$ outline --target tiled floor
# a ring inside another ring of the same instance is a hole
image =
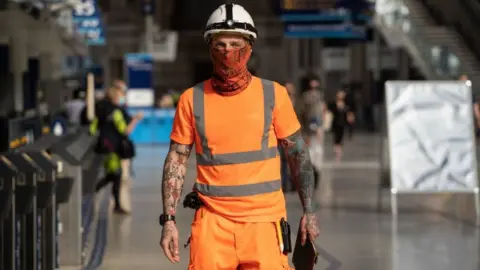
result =
[[[327,168],[323,170],[321,184],[317,197],[320,206],[319,215],[321,223],[322,233],[318,240],[321,256],[316,269],[374,270],[471,270],[480,269],[479,256],[479,232],[474,225],[472,196],[460,195],[452,195],[418,196],[404,195],[399,198],[400,213],[397,219],[392,219],[389,209],[389,194],[387,190],[383,192],[382,199],[383,211],[377,211],[379,174],[378,166],[370,166],[379,163],[378,158],[382,150],[379,137],[359,135],[346,142],[345,160],[342,164],[331,161],[331,145],[325,148]],[[138,156],[135,162],[135,182],[133,188],[133,214],[129,217],[111,216],[109,231],[107,252],[102,269],[121,270],[152,270],[156,269],[169,270],[187,269],[188,259],[188,249],[181,249],[181,263],[173,265],[167,261],[158,244],[161,230],[156,220],[161,211],[161,171],[167,147],[142,146],[138,151]],[[289,219],[293,225],[292,231],[296,232],[298,220],[301,214],[301,206],[296,194],[286,194]],[[190,231],[189,226],[192,219],[192,211],[181,208],[178,213],[178,221],[182,245],[186,241]],[[190,189],[195,178],[194,161],[192,160],[185,189]]]

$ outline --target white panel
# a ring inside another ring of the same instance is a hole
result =
[[[399,192],[460,192],[473,191],[477,186],[476,160],[472,114],[471,89],[465,83],[457,82],[386,82],[386,98],[392,187]]]
[[[151,89],[136,89],[132,90],[128,90],[126,96],[126,102],[129,108],[130,107],[152,107],[154,104],[154,91]]]
[[[162,32],[155,32],[153,36],[151,47],[154,50],[150,52],[155,60],[155,61],[174,62],[176,58],[177,54],[178,44],[178,33],[173,31],[164,31]]]

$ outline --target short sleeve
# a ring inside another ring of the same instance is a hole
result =
[[[180,144],[189,145],[194,143],[193,113],[192,111],[193,107],[192,105],[193,97],[193,93],[191,88],[183,93],[180,97],[177,107],[174,119],[173,126],[170,138],[174,141]]]
[[[291,101],[285,88],[276,83],[275,84],[275,104],[273,112],[273,123],[276,135],[278,139],[282,139],[292,135],[299,130],[301,126],[299,122]]]
[[[113,122],[116,128],[119,133],[124,134],[127,132],[127,123],[125,120],[123,112],[119,109],[115,109],[113,112]]]

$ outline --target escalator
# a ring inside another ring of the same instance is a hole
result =
[[[471,66],[473,73],[468,74],[474,76],[480,73],[480,37],[477,33],[477,27],[480,23],[480,2],[473,0],[465,0],[452,2],[449,0],[441,2],[433,0],[420,0],[420,1],[434,19],[438,25],[446,26],[457,34],[456,38],[450,46],[458,46],[457,54],[465,64]],[[454,9],[452,13],[452,6],[447,4],[454,4]]]
[[[431,0],[382,0],[377,2],[377,15],[375,21],[375,28],[380,31],[389,44],[394,47],[402,47],[408,52],[417,67],[425,76],[428,80],[450,80],[455,79],[462,74],[468,74],[474,83],[480,83],[480,64],[475,53],[457,30],[453,20],[442,21],[449,16],[437,5],[439,1]]]

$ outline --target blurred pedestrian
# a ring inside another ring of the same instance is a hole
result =
[[[74,91],[73,95],[73,99],[67,101],[65,105],[65,107],[66,115],[68,119],[70,124],[77,125],[81,124],[81,120],[82,112],[84,109],[86,105],[85,99],[86,95],[86,91],[82,88],[79,88]]]
[[[329,104],[328,109],[333,115],[332,128],[331,128],[333,136],[334,150],[336,157],[337,162],[342,159],[343,153],[343,142],[345,130],[348,126],[348,125],[352,125],[355,119],[355,115],[349,106],[347,105],[345,100],[346,96],[346,92],[343,90],[339,90],[336,94],[335,101]]]
[[[133,183],[132,174],[133,176],[132,161],[136,154],[135,143],[128,137],[130,136],[125,136],[121,143],[122,143],[122,150],[121,163],[122,171],[121,175],[120,194],[120,203],[123,210],[127,212],[131,212],[132,208],[131,195],[131,188]],[[131,133],[136,126],[134,119],[127,110],[128,105],[126,102],[120,107],[126,122],[128,126],[132,123],[134,123]],[[126,83],[122,80],[115,80],[114,85],[122,89],[127,92],[128,88]],[[143,119],[143,112],[138,112],[135,118],[138,119]]]
[[[316,159],[312,161],[314,168],[315,187],[317,187],[320,180],[320,171],[323,164],[323,151],[324,129],[324,118],[326,109],[324,99],[324,92],[321,88],[320,82],[317,78],[313,77],[308,81],[308,88],[303,91],[301,98],[299,102],[299,107],[304,137],[311,153],[315,152]]]
[[[113,183],[112,192],[115,204],[114,211],[120,214],[126,214],[129,212],[122,207],[120,199],[120,192],[122,177],[122,166],[121,161],[125,156],[125,150],[123,143],[127,136],[131,133],[135,126],[142,118],[141,114],[135,116],[129,124],[126,120],[121,108],[125,105],[125,88],[121,87],[117,83],[107,90],[106,97],[103,103],[96,112],[95,118],[90,125],[90,133],[98,133],[98,139],[96,149],[96,153],[104,156],[104,163],[105,177],[100,180],[96,186],[96,190],[98,191],[110,183]]]

